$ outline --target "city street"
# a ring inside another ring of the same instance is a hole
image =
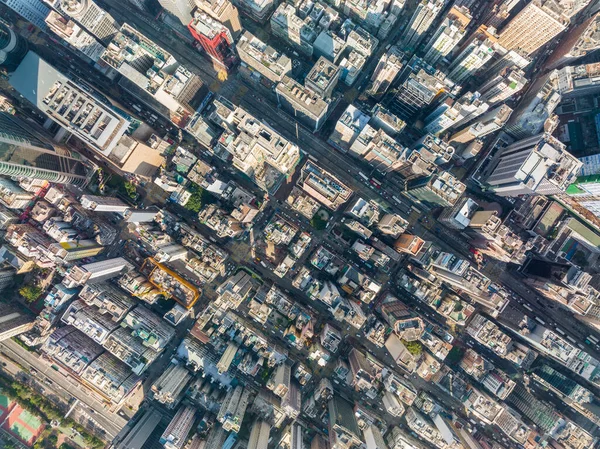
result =
[[[49,379],[51,383],[45,382],[45,389],[62,398],[68,403],[75,398],[92,411],[90,416],[98,423],[98,427],[104,430],[106,437],[113,439],[127,422],[127,420],[117,414],[112,412],[107,409],[106,405],[93,398],[89,391],[77,380],[68,375],[63,374],[64,371],[58,372],[51,368],[52,364],[36,354],[27,351],[10,339],[0,343],[0,352],[20,365],[29,370],[33,369],[38,372],[34,375],[39,379],[45,378]]]

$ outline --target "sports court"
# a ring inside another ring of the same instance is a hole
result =
[[[0,422],[4,423],[2,428],[16,438],[25,444],[31,446],[40,435],[44,427],[42,421],[36,416],[25,410],[17,403],[1,392],[0,393]]]

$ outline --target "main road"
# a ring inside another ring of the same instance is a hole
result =
[[[114,438],[125,425],[127,421],[116,413],[109,411],[104,404],[94,399],[78,381],[52,369],[50,363],[35,353],[29,352],[10,339],[0,342],[0,352],[24,368],[37,371],[35,375],[39,380],[46,378],[52,382],[45,382],[44,388],[49,391],[64,399],[68,402],[73,399],[77,399],[89,409],[87,410],[92,410],[90,417],[105,431],[106,436],[110,439]]]
[[[404,184],[397,174],[388,174],[383,181],[381,190],[376,190],[372,185],[362,182],[359,173],[366,170],[364,163],[336,150],[269,101],[266,96],[256,97],[255,90],[249,89],[239,100],[240,105],[259,118],[264,119],[285,137],[299,145],[302,150],[318,160],[318,164],[333,174],[367,200],[375,200],[390,209],[399,212],[406,217],[417,204],[400,195],[404,190]],[[240,81],[234,74],[224,85],[220,83],[216,69],[196,50],[177,37],[171,29],[151,16],[134,8],[128,3],[115,0],[100,0],[110,7],[110,11],[119,22],[126,21],[168,50],[181,62],[219,90],[227,86],[234,89]],[[600,335],[577,320],[572,313],[558,307],[551,308],[548,301],[527,288],[517,277],[505,271],[496,272],[487,267],[482,270],[489,278],[506,286],[525,301],[512,301],[508,308],[533,317],[538,317],[554,328],[558,327],[581,344],[589,334]],[[464,239],[454,232],[446,232],[442,237],[430,232],[422,236],[433,241],[444,248],[452,248],[460,254],[465,255]],[[398,26],[388,39],[382,41],[376,54],[371,58],[356,84],[360,86],[371,71],[388,43],[394,43],[403,26]],[[600,353],[596,348],[586,347],[586,351],[599,358]],[[401,203],[391,200],[393,196],[401,199]],[[531,308],[534,312],[529,311],[525,305]]]

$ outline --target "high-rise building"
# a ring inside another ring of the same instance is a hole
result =
[[[268,45],[246,30],[238,41],[236,46],[240,59],[269,80],[275,83],[281,81],[292,69],[292,64],[291,60],[287,55],[279,53],[273,48]]]
[[[217,369],[220,375],[226,373],[229,369],[239,348],[239,347],[236,343],[232,341],[228,345],[225,351],[219,360],[217,364]]]
[[[514,66],[513,67],[504,69],[499,74],[483,84],[476,90],[481,94],[481,99],[486,102],[491,106],[504,101],[521,91],[528,81],[523,71]]]
[[[252,428],[250,434],[247,449],[262,449],[268,447],[270,430],[271,430],[271,425],[264,421],[256,421]]]
[[[127,260],[120,257],[86,264],[73,266],[68,270],[67,274],[63,280],[63,284],[69,288],[104,281],[133,270],[135,268]]]
[[[349,187],[345,185],[334,176],[320,167],[308,160],[301,170],[301,175],[298,184],[303,190],[317,200],[326,207],[332,210],[336,210],[349,200],[353,192]]]
[[[228,128],[221,136],[218,143],[218,149],[223,150],[222,154],[227,158],[232,157],[233,166],[245,174],[261,188],[266,191],[276,191],[285,177],[291,175],[300,159],[300,148],[283,137],[264,122],[257,119],[239,106],[231,115],[231,121],[227,120]]]
[[[0,178],[0,204],[1,204],[10,209],[23,209],[33,200],[33,193],[27,192],[18,185],[9,179],[5,178]]]
[[[188,435],[193,426],[195,420],[196,410],[193,406],[181,406],[175,415],[160,438],[160,443],[164,445],[165,449],[182,449],[187,440]]]
[[[238,37],[242,30],[242,28],[237,8],[228,0],[195,0],[195,2],[198,7],[198,12],[204,12],[226,27],[227,27],[234,40]]]
[[[503,149],[494,168],[485,182],[500,196],[516,196],[526,194],[550,195],[564,193],[568,186],[573,183],[583,163],[566,151],[565,146],[552,136],[545,133],[517,141]]]
[[[360,429],[357,423],[353,409],[350,403],[337,394],[329,401],[328,405],[329,417],[329,439],[331,449],[348,449],[355,445],[360,445],[362,442]]]
[[[434,111],[425,118],[425,125],[424,130],[434,135],[438,135],[449,128],[453,127],[457,127],[480,116],[488,110],[489,105],[481,100],[478,92],[468,92],[455,101],[448,99],[434,110]]]
[[[337,84],[340,75],[340,71],[338,67],[323,57],[321,57],[316,62],[308,74],[305,79],[305,86],[315,92],[321,97],[327,99],[331,97],[333,90]]]
[[[367,161],[378,170],[382,172],[394,171],[405,164],[408,150],[394,139],[386,134],[382,129],[376,130],[368,124],[360,133],[354,142],[350,147],[351,154],[357,157],[360,157]]]
[[[416,179],[408,182],[407,187],[407,193],[412,197],[419,201],[429,204],[435,207],[440,205],[445,207],[452,206],[458,201],[466,189],[465,185],[448,172],[441,172],[441,173],[426,177]]]
[[[416,49],[421,39],[422,39],[444,7],[446,1],[442,0],[421,0],[418,4],[409,23],[405,29],[403,41],[404,46],[409,48]]]
[[[113,17],[91,0],[44,0],[45,3],[61,14],[72,19],[87,31],[98,39],[106,44],[114,37],[118,30],[118,25]]]
[[[0,268],[0,291],[4,291],[13,284],[15,278],[16,270],[11,267],[6,267],[4,268]]]
[[[402,71],[401,78],[402,84],[398,87],[397,92],[388,105],[388,109],[403,120],[406,121],[412,120],[423,112],[424,108],[444,99],[450,93],[456,89],[456,85],[441,72],[436,70],[427,64],[420,58],[414,56]]]
[[[425,46],[423,50],[425,53],[423,58],[429,65],[434,65],[442,58],[446,57],[456,46],[465,35],[466,29],[472,18],[468,11],[464,8],[453,6],[444,19],[442,23]]]
[[[400,72],[402,68],[404,55],[397,46],[392,46],[387,52],[382,55],[371,77],[371,85],[369,89],[370,94],[376,97],[385,94]]]
[[[177,61],[173,56],[150,39],[125,22],[118,33],[110,43],[102,56],[102,61],[123,75],[118,84],[125,90],[162,116],[170,120],[179,127],[185,127],[203,100],[206,89],[199,77],[191,72]]]
[[[473,122],[452,134],[449,140],[450,142],[465,143],[471,142],[472,140],[483,137],[500,129],[506,124],[512,113],[512,109],[508,106],[504,104],[490,110],[482,115]]]
[[[130,207],[119,199],[115,197],[106,197],[90,195],[85,194],[81,197],[80,201],[82,207],[86,209],[91,210],[98,212],[112,212],[123,213]]]
[[[242,12],[256,21],[260,23],[266,22],[273,11],[277,6],[278,2],[274,0],[236,0],[235,2]]]
[[[2,341],[28,331],[32,328],[35,322],[35,317],[31,314],[23,307],[19,307],[13,304],[0,303],[0,341]]]
[[[38,0],[2,0],[3,3],[28,21],[42,30],[45,31],[47,27],[46,26],[45,19],[49,12],[49,8],[42,2]]]
[[[491,7],[488,12],[483,21],[486,26],[496,28],[494,29],[499,29],[504,22],[509,16],[512,10],[521,0],[493,0]]]
[[[544,432],[549,433],[556,429],[560,421],[560,415],[552,408],[535,397],[524,385],[519,383],[508,397],[507,402],[513,406]]]
[[[289,77],[285,76],[281,82],[276,85],[276,93],[278,101],[282,108],[299,120],[315,131],[320,129],[328,117],[330,110],[331,100],[323,98],[320,95]]]
[[[293,45],[295,49],[310,57],[313,53],[313,43],[317,39],[316,25],[308,20],[300,18],[296,13],[296,8],[288,3],[281,3],[271,17],[270,22],[273,34],[287,41]]]
[[[557,71],[558,83],[558,90],[562,99],[584,96],[592,96],[600,91],[600,64],[596,63],[585,64],[574,66],[567,66]]]
[[[28,124],[7,113],[0,113],[0,174],[12,177],[21,177],[44,180],[64,184],[84,185],[87,181],[87,170],[82,161],[69,151],[65,149],[56,150],[48,144],[43,142],[27,129]]]
[[[18,66],[25,56],[27,52],[27,41],[21,36],[15,33],[8,23],[0,19],[0,67],[4,67],[7,71],[11,72]]]
[[[179,402],[180,397],[188,383],[192,378],[190,372],[181,364],[170,364],[167,368],[153,384],[151,388],[154,400],[164,405],[169,409],[173,409]]]
[[[499,44],[508,50],[519,49],[530,55],[549,42],[568,27],[572,18],[591,1],[589,0],[581,0],[569,2],[562,2],[558,4],[552,0],[532,0],[501,30],[499,37]]]
[[[347,86],[352,86],[357,79],[361,72],[366,62],[366,58],[360,53],[353,49],[347,56],[341,59],[339,68],[340,70],[340,80],[344,82]]]
[[[598,175],[579,176],[574,183],[567,188],[566,192],[572,200],[574,202],[586,209],[594,215],[600,218],[600,180]]]
[[[525,69],[531,62],[531,58],[526,55],[523,51],[519,49],[507,51],[496,44],[495,49],[497,50],[492,60],[485,69],[479,72],[480,78],[483,80],[492,79],[503,73],[508,69],[514,70],[521,69]]]
[[[68,262],[81,259],[95,256],[101,253],[104,249],[104,247],[93,240],[78,240],[72,241],[51,244],[48,248],[50,252],[58,259],[64,262]]]
[[[196,6],[195,0],[159,0],[159,4],[169,13],[179,19],[182,24],[187,26],[193,17],[192,13]]]
[[[66,131],[71,133],[93,149],[104,155],[110,154],[128,128],[130,123],[118,114],[89,88],[80,86],[68,78],[34,53],[30,51],[10,78],[10,82],[13,88]]]
[[[399,252],[403,252],[408,253],[414,256],[421,250],[425,244],[425,241],[419,237],[415,235],[405,233],[400,235],[394,244],[394,249]]]
[[[473,40],[464,48],[449,67],[449,71],[448,77],[457,84],[461,83],[472,77],[481,67],[491,59],[494,53],[494,43],[491,39],[481,37]]]
[[[551,133],[558,125],[557,117],[553,114],[562,99],[559,87],[558,71],[553,71],[545,75],[539,77],[529,88],[518,104],[505,128],[506,132],[516,139],[522,139],[539,134],[542,131]]]
[[[349,105],[337,122],[333,131],[328,140],[328,142],[343,152],[347,152],[356,139],[369,121],[370,117],[352,105]]]
[[[593,51],[600,49],[600,12],[589,18],[579,25],[568,30],[564,38],[552,52],[549,57],[546,63],[546,67],[551,69],[558,68],[567,64],[571,64],[578,59],[583,57]]]
[[[237,59],[232,35],[228,28],[205,14],[199,14],[197,13],[188,26],[189,31],[199,44],[210,59],[219,65],[228,70],[232,68]]]
[[[99,60],[105,48],[97,39],[86,31],[81,26],[71,19],[65,17],[56,11],[52,10],[46,19],[46,23],[51,31],[59,37],[72,48],[79,52],[89,60],[95,63]]]
[[[376,129],[383,130],[389,135],[395,137],[405,129],[406,123],[401,119],[392,113],[380,104],[378,104],[371,110],[372,116],[369,124]]]
[[[238,433],[240,428],[247,408],[250,395],[250,391],[241,386],[238,386],[229,391],[222,404],[218,413],[217,420],[221,423],[224,430]]]
[[[386,444],[382,434],[379,428],[373,424],[372,424],[362,430],[367,449],[387,449],[388,446]]]
[[[154,408],[149,408],[119,443],[114,446],[115,449],[141,449],[160,422],[163,416],[161,412]]]

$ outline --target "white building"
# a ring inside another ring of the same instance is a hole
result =
[[[516,196],[526,194],[535,194],[548,195],[564,193],[568,186],[573,183],[582,165],[579,160],[566,151],[565,146],[549,134],[542,134],[520,140],[506,147],[500,155],[498,163],[486,181],[499,196]]]
[[[91,0],[42,0],[55,10],[78,23],[82,27],[98,39],[106,44],[117,33],[118,25],[113,17]]]
[[[10,78],[10,82],[13,88],[66,131],[71,133],[93,149],[105,156],[110,154],[130,125],[128,121],[116,113],[87,88],[81,87],[61,73],[37,55],[30,51]]]

